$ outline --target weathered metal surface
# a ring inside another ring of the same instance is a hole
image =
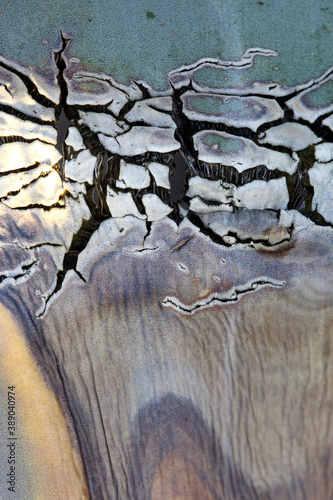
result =
[[[206,57],[169,70],[165,80],[143,78],[122,82],[105,72],[89,72],[76,57],[77,45],[64,32],[48,74],[4,58],[0,59],[0,214],[1,218],[0,251],[1,348],[4,385],[17,385],[20,438],[35,458],[20,462],[21,472],[16,484],[21,498],[35,498],[204,499],[327,499],[333,495],[332,471],[332,276],[333,200],[330,187],[333,166],[332,99],[328,99],[333,69],[322,63],[321,71],[312,71],[311,78],[291,72],[288,78],[257,77],[278,54],[267,48],[247,49],[237,58]],[[184,191],[179,200],[173,201],[172,177],[182,159],[186,164]],[[66,115],[70,125],[62,143],[57,123]],[[49,452],[57,466],[52,473],[41,454]],[[29,390],[41,413],[26,409]],[[53,418],[55,430],[50,443],[42,445]],[[62,479],[65,468],[72,481],[65,489]],[[24,387],[24,372],[32,380]],[[37,393],[45,394],[39,405]]]

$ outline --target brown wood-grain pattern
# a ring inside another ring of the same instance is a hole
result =
[[[136,251],[138,238],[130,231],[121,234],[110,250],[98,251],[87,267],[89,280],[85,284],[74,273],[44,318],[36,320],[29,311],[29,294],[14,290],[1,299],[21,320],[30,347],[45,378],[52,387],[67,419],[73,444],[82,456],[91,499],[192,500],[321,500],[333,498],[332,361],[332,237],[329,229],[314,228],[297,233],[293,245],[280,252],[220,247],[188,226],[177,234],[171,224],[161,222],[151,237],[150,246],[156,250]],[[286,282],[282,288],[267,287],[249,292],[237,301],[226,303],[186,316],[163,306],[164,296],[175,296],[186,304],[217,291],[224,291],[262,275]],[[190,237],[186,244],[172,251],[181,239]],[[178,262],[189,269],[187,274],[177,267]]]

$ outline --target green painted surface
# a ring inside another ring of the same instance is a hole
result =
[[[167,72],[183,64],[189,64],[204,56],[238,60],[246,48],[255,46],[276,50],[280,56],[273,58],[259,58],[251,71],[233,72],[232,80],[238,79],[242,85],[248,79],[276,80],[290,85],[307,81],[320,74],[333,63],[333,4],[327,0],[267,0],[262,2],[238,0],[136,0],[74,0],[70,2],[62,0],[23,0],[17,2],[10,0],[3,3],[0,13],[0,50],[5,56],[43,67],[48,59],[49,52],[55,45],[60,29],[73,34],[72,54],[82,59],[89,69],[102,70],[125,82],[131,77],[142,78],[163,89]],[[211,78],[202,72],[201,79]]]
[[[243,143],[241,140],[237,139],[226,138],[222,137],[215,133],[211,133],[213,134],[207,134],[205,137],[205,143],[208,145],[212,146],[217,145],[219,150],[225,152],[231,153],[239,150],[243,148]]]
[[[278,83],[285,83],[289,85],[300,83],[302,80],[298,81],[286,80],[286,78],[282,78],[281,72],[281,68],[278,64],[281,59],[281,53],[280,56],[268,56],[270,57],[257,56],[254,60],[252,67],[242,70],[233,68],[229,68],[225,70],[221,69],[216,69],[208,67],[198,70],[195,74],[194,78],[196,82],[207,85],[212,88],[231,87],[242,87],[249,82],[262,81],[275,81]],[[304,79],[305,82],[311,78]]]
[[[333,82],[332,80],[322,85],[322,86],[315,90],[311,92],[307,95],[307,101],[309,101],[310,105],[317,106],[321,106],[329,104],[333,101]]]
[[[216,96],[209,96],[205,95],[204,97],[200,96],[193,96],[188,99],[188,108],[208,115],[219,115],[223,114],[228,115],[236,115],[240,116],[244,119],[253,117],[254,112],[257,111],[257,115],[262,110],[258,105],[254,111],[254,106],[244,99],[234,98],[228,98],[223,100]]]
[[[221,113],[225,107],[220,99],[215,97],[207,96],[203,97],[193,96],[188,99],[188,108],[196,110],[196,111],[210,115],[216,115]],[[230,109],[227,110],[230,111]]]

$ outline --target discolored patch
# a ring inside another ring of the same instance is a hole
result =
[[[45,382],[27,345],[23,332],[9,310],[0,304],[0,322],[1,378],[6,385],[13,386],[16,397],[16,412],[17,434],[18,438],[16,452],[16,491],[20,498],[27,497],[28,492],[26,488],[30,488],[29,498],[38,500],[43,498],[54,499],[88,499],[84,469],[80,457],[71,442],[66,421],[54,394]]]

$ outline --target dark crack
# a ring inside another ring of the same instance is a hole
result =
[[[284,243],[291,241],[294,228],[293,224],[287,228],[288,233],[288,237],[282,238],[274,243],[270,242],[267,238],[257,237],[259,238],[251,237],[241,237],[236,231],[230,230],[222,236],[218,234],[212,229],[204,224],[199,216],[194,213],[190,211],[187,215],[188,220],[199,228],[201,232],[210,238],[213,242],[225,247],[231,247],[236,244],[240,244],[252,246],[259,245],[266,247],[276,247]],[[235,241],[230,242],[230,238]],[[236,207],[234,210],[237,211]]]
[[[260,165],[244,170],[240,172],[234,167],[221,164],[215,164],[203,162],[200,162],[201,171],[197,174],[203,178],[215,181],[217,180],[240,187],[255,180],[261,180],[266,181],[279,178],[286,177],[288,174],[277,169],[271,170],[264,165]]]
[[[221,293],[215,292],[209,295],[208,297],[201,299],[189,304],[185,304],[176,297],[168,296],[163,300],[162,304],[165,308],[169,308],[182,314],[188,315],[192,315],[203,310],[209,309],[213,307],[220,306],[230,303],[235,303],[245,294],[256,291],[261,288],[268,286],[280,288],[284,286],[285,282],[274,280],[266,277],[264,278],[257,279],[245,285],[232,288],[232,289],[227,292]]]
[[[40,93],[35,83],[26,75],[22,72],[10,66],[2,61],[0,61],[0,67],[2,67],[8,71],[18,76],[25,86],[30,96],[38,103],[44,106],[53,108],[57,107],[55,103],[42,94]]]
[[[15,136],[4,136],[0,137],[0,146],[7,143],[22,142],[27,143],[31,143],[37,140],[44,143],[45,144],[53,145],[53,144],[40,138],[28,139],[22,136],[18,136],[14,135]]]
[[[39,125],[45,125],[52,126],[51,122],[44,123],[46,122],[40,118],[36,116],[31,116],[9,105],[4,104],[0,102],[0,111],[4,112],[8,114],[12,115],[25,121],[30,121]]]
[[[14,270],[8,271],[1,274],[0,275],[0,284],[4,282],[7,279],[14,279],[14,281],[20,280],[19,279],[31,274],[31,269],[37,266],[38,262],[38,260],[36,259],[20,266]]]
[[[0,201],[4,201],[18,194],[23,190],[29,187],[34,184],[43,177],[47,177],[50,173],[48,170],[47,172],[43,172],[36,178],[30,181],[26,184],[23,184],[18,190],[12,191],[7,192],[6,196],[2,197],[0,197]]]
[[[71,244],[63,259],[63,269],[59,270],[56,277],[56,283],[52,292],[45,300],[44,306],[38,315],[39,317],[43,316],[47,309],[50,299],[61,290],[65,277],[70,270],[74,270],[82,281],[86,283],[85,279],[82,275],[76,268],[79,255],[86,247],[95,231],[96,231],[101,223],[92,217],[88,220],[84,220],[79,229],[73,236]]]
[[[66,103],[68,94],[68,90],[64,75],[64,71],[66,68],[66,63],[63,57],[63,54],[66,49],[70,39],[65,37],[61,31],[61,37],[62,45],[59,51],[53,52],[55,63],[58,69],[57,79],[60,92],[60,98],[59,103],[56,107],[55,112],[55,116],[58,134],[57,135],[57,142],[56,147],[62,156],[61,160],[59,162],[59,168],[62,179],[64,179],[65,141],[68,129],[72,121],[66,116]]]

